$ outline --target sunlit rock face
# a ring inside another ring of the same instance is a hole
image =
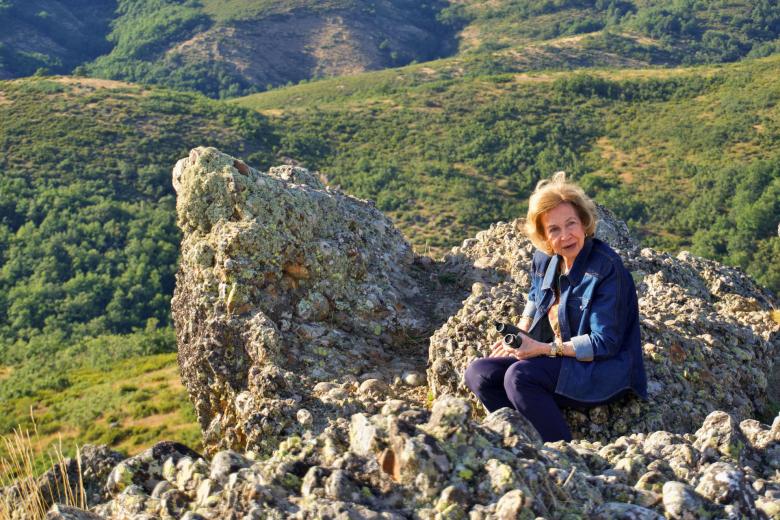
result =
[[[727,410],[740,420],[767,415],[769,402],[767,396],[777,391],[767,385],[780,349],[779,325],[772,320],[773,297],[738,270],[682,252],[675,257],[646,248],[640,250],[628,233],[627,227],[604,208],[599,208],[599,224],[596,235],[616,249],[635,279],[639,300],[642,338],[650,399],[645,403],[633,397],[585,412],[567,411],[567,417],[575,437],[607,441],[629,433],[662,430],[681,433],[694,431],[713,410]],[[455,394],[471,400],[478,416],[485,413],[463,382],[464,369],[476,358],[486,355],[499,336],[492,328],[493,320],[519,322],[530,283],[528,273],[534,249],[518,222],[497,223],[451,251],[445,259],[445,266],[471,293],[460,308],[430,339],[428,382],[434,396]]]
[[[282,166],[263,174],[212,148],[196,148],[176,165],[172,179],[177,193],[178,223],[182,231],[181,262],[172,306],[176,329],[182,377],[197,411],[207,451],[223,448],[262,450],[274,444],[277,435],[300,427],[299,414],[323,426],[329,416],[345,412],[334,404],[345,390],[324,389],[319,383],[350,386],[365,374],[381,369],[378,382],[364,393],[387,393],[380,385],[407,374],[423,363],[424,348],[409,348],[426,340],[432,330],[429,311],[420,290],[425,288],[424,269],[414,264],[413,250],[389,220],[371,204],[324,187],[317,176],[301,168]],[[347,411],[364,410],[359,400],[347,399]]]

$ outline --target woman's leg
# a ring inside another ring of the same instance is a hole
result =
[[[481,358],[476,360],[469,365],[465,373],[465,382],[468,387],[480,400],[490,412],[506,407],[513,407],[504,390],[504,377],[507,370],[517,359],[509,357],[500,358]]]
[[[504,379],[504,390],[513,407],[522,413],[536,428],[545,442],[561,440],[571,441],[571,434],[569,429],[554,396],[561,364],[561,358],[552,358],[544,356],[515,362],[506,372]]]

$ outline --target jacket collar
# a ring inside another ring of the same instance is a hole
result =
[[[582,249],[577,256],[573,265],[568,275],[568,277],[572,285],[577,285],[581,280],[595,240],[590,236],[585,241]],[[554,255],[548,264],[542,284],[541,290],[548,290],[553,286],[557,272],[559,264],[564,259],[559,255]]]

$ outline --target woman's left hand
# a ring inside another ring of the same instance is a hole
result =
[[[491,353],[491,357],[513,357],[519,360],[522,360],[549,354],[550,349],[549,344],[539,342],[527,336],[524,336],[522,347],[516,348],[508,347],[502,344],[494,345],[494,349]]]

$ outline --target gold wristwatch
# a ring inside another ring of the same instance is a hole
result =
[[[555,338],[551,344],[551,348],[550,352],[549,357],[556,357],[563,354],[563,345],[560,339]]]

